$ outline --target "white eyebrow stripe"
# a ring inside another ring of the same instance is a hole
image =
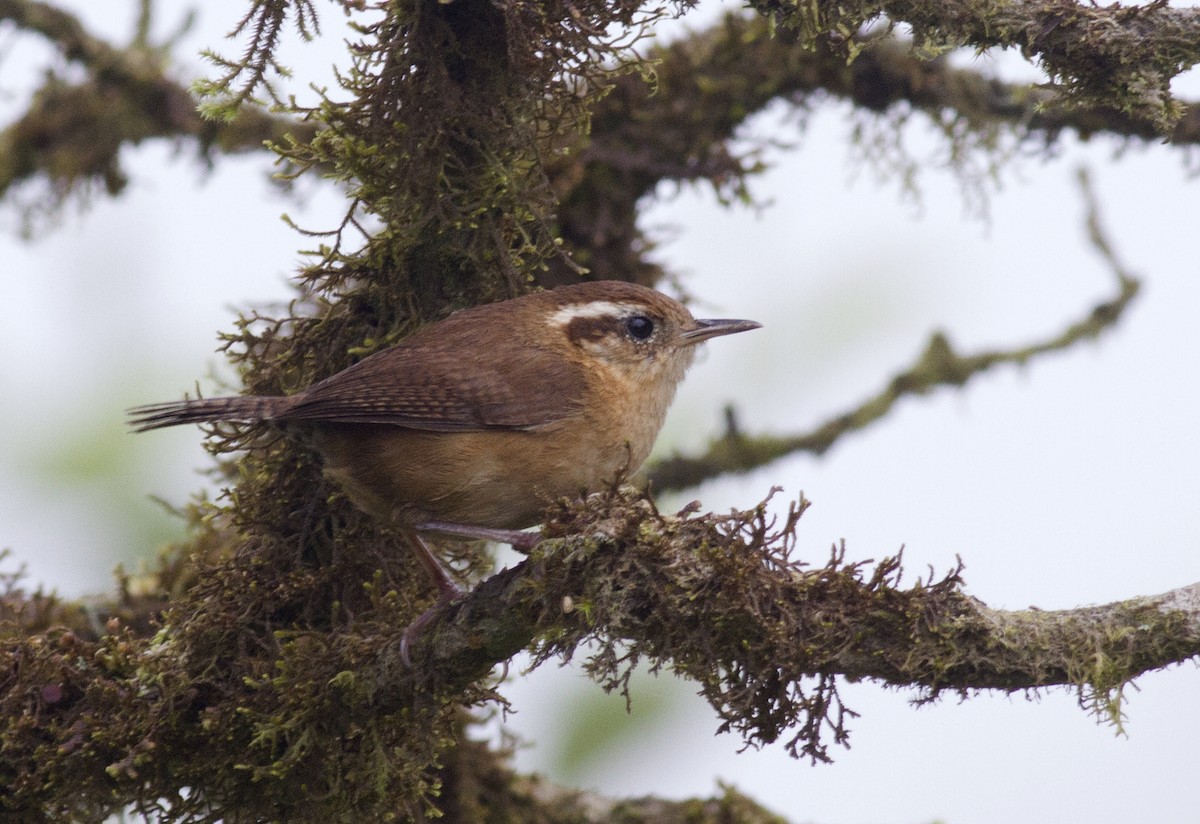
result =
[[[553,313],[549,318],[548,323],[553,326],[564,327],[568,325],[575,319],[609,316],[614,317],[623,317],[645,310],[639,304],[625,303],[597,300],[563,307]]]

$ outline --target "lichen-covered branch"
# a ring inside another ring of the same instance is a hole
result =
[[[797,30],[809,45],[822,39],[848,44],[863,25],[881,18],[911,26],[915,39],[931,49],[970,48],[1015,48],[1042,67],[1069,101],[1096,107],[1112,108],[1152,120],[1165,135],[1182,112],[1170,91],[1171,80],[1200,61],[1200,10],[1193,7],[1179,8],[1160,0],[1144,5],[1096,5],[1066,0],[960,0],[951,4],[921,0],[869,0],[797,4],[768,0],[751,0],[754,8]]]
[[[649,285],[663,276],[651,241],[638,226],[639,203],[664,183],[706,182],[725,200],[749,199],[748,178],[763,168],[755,149],[734,149],[739,127],[771,102],[783,100],[803,110],[831,97],[848,100],[868,123],[867,114],[924,112],[952,145],[946,155],[968,189],[983,185],[977,179],[1004,161],[996,156],[1033,143],[1048,149],[1063,130],[1087,137],[1098,134],[1159,141],[1162,127],[1142,110],[1124,111],[1107,101],[1092,105],[1063,105],[1061,92],[1025,83],[1006,83],[983,72],[953,67],[948,60],[920,55],[912,42],[884,32],[856,38],[857,55],[852,62],[826,41],[806,42],[795,29],[774,28],[764,15],[730,14],[708,29],[647,53],[656,70],[652,86],[635,74],[615,78],[611,92],[595,104],[590,132],[581,138],[577,149],[550,163],[549,172],[560,197],[557,219],[560,233],[576,257],[595,277],[632,279]],[[1188,106],[1170,133],[1175,146],[1200,142],[1200,107]],[[568,282],[576,276],[573,270],[552,261],[546,283]],[[880,132],[899,129],[897,122],[883,122],[871,127]]]
[[[1085,139],[1102,134],[1161,143],[1164,136],[1159,125],[1142,111],[1123,111],[1108,101],[1090,105],[1076,101],[1064,101],[1061,91],[1043,85],[1009,82],[985,71],[957,67],[944,57],[923,56],[911,41],[891,33],[870,35],[860,39],[858,56],[848,64],[826,44],[809,52],[794,43],[787,32],[774,38],[800,55],[808,55],[820,77],[816,89],[847,100],[864,110],[880,112],[900,103],[926,113],[938,123],[955,128],[945,130],[949,140],[955,131],[974,134],[976,151],[983,151],[989,144],[988,137],[1003,128],[1020,140],[1050,145],[1060,132],[1071,131]],[[1167,136],[1170,145],[1179,146],[1200,143],[1200,106],[1183,101],[1179,118]],[[764,24],[754,17],[744,24],[752,29]]]
[[[539,660],[589,649],[588,670],[609,688],[623,688],[631,668],[639,661],[670,669],[698,682],[726,728],[740,733],[749,744],[785,739],[794,754],[827,759],[827,740],[843,741],[850,712],[837,698],[837,678],[872,679],[895,686],[917,687],[926,700],[944,691],[1023,690],[1056,685],[1073,687],[1089,708],[1115,720],[1120,689],[1137,675],[1200,655],[1200,583],[1162,595],[1073,610],[994,611],[962,591],[958,569],[939,580],[903,584],[899,558],[885,558],[874,565],[846,561],[844,548],[836,548],[826,564],[811,565],[797,555],[796,529],[804,502],[775,522],[764,507],[725,516],[658,513],[650,503],[627,492],[611,492],[582,504],[564,507],[546,533],[565,537],[541,544],[524,564],[492,579],[430,626],[419,652],[422,669],[438,680],[478,676],[490,656],[520,646],[512,637],[537,632]]]
[[[348,812],[371,819],[388,809],[411,814],[421,789],[433,791],[425,767],[461,724],[455,707],[495,700],[484,676],[533,641],[538,661],[587,654],[586,669],[606,688],[624,689],[633,666],[667,667],[697,683],[725,728],[754,745],[782,739],[795,755],[827,760],[829,745],[847,740],[852,709],[842,704],[837,687],[843,677],[914,687],[925,700],[946,692],[1072,687],[1088,709],[1118,719],[1121,688],[1137,675],[1200,655],[1200,583],[1163,595],[1074,610],[995,611],[963,592],[958,569],[937,580],[904,582],[899,559],[851,563],[840,546],[823,563],[809,564],[797,546],[803,501],[775,519],[765,505],[728,515],[662,514],[639,491],[613,489],[557,507],[544,529],[545,539],[522,564],[489,578],[461,600],[434,613],[412,645],[413,668],[403,663],[399,648],[412,611],[387,583],[389,568],[362,578],[361,559],[334,560],[332,570],[249,554],[208,562],[203,575],[164,616],[162,630],[152,638],[137,638],[112,619],[106,636],[92,642],[64,630],[27,636],[6,627],[0,670],[0,776],[6,788],[0,810],[23,821],[91,819],[128,804],[169,807],[176,818],[205,821],[234,810],[249,820],[272,816],[310,820]],[[293,602],[299,588],[321,591],[335,578],[356,573],[366,582],[353,604],[327,606],[326,624],[281,608],[264,624],[260,604]],[[252,582],[259,601],[246,603],[246,584]]]
[[[728,426],[724,436],[711,442],[705,454],[693,457],[674,455],[647,468],[646,477],[657,491],[686,489],[714,477],[733,472],[748,471],[798,451],[822,454],[841,438],[883,419],[895,404],[904,397],[924,395],[944,386],[963,387],[973,378],[999,365],[1023,365],[1038,357],[1070,348],[1084,341],[1093,340],[1115,327],[1140,291],[1140,282],[1116,257],[1100,223],[1097,206],[1085,172],[1080,172],[1080,184],[1088,209],[1087,226],[1092,244],[1108,265],[1117,286],[1116,293],[1053,336],[1022,346],[963,355],[955,351],[945,333],[935,332],[914,364],[891,378],[881,390],[852,409],[835,416],[808,432],[790,436],[746,435],[737,427],[733,409],[727,410]]]
[[[459,764],[451,764],[445,771],[447,795],[458,800],[441,808],[444,821],[487,824],[499,821],[526,824],[697,824],[787,824],[784,820],[731,787],[723,786],[719,796],[705,799],[669,800],[652,796],[624,799],[605,797],[594,793],[554,785],[543,777],[514,775],[510,771],[492,769],[480,774],[467,765],[465,780],[458,782]],[[483,748],[471,741],[456,752],[456,761],[466,752],[468,761]]]
[[[1116,297],[1092,308],[1085,317],[1049,339],[1012,349],[958,354],[944,333],[935,332],[914,364],[891,378],[879,392],[851,409],[837,415],[808,432],[790,436],[748,435],[732,422],[734,411],[728,411],[731,422],[723,436],[711,442],[704,454],[692,457],[677,455],[655,462],[645,473],[653,488],[660,491],[686,489],[721,475],[752,470],[799,451],[821,455],[845,436],[882,420],[896,403],[904,397],[925,395],[941,387],[962,387],[975,377],[999,365],[1010,364],[1021,365],[1040,355],[1068,348],[1082,340],[1094,338],[1113,326],[1137,293],[1139,281],[1122,281]]]
[[[227,122],[202,119],[191,92],[174,75],[169,46],[145,41],[148,5],[132,42],[119,48],[89,33],[78,18],[54,5],[30,0],[0,0],[0,22],[8,21],[20,29],[40,35],[54,45],[62,56],[84,70],[84,79],[74,81],[50,71],[23,114],[0,133],[0,199],[11,192],[14,186],[40,176],[50,183],[49,198],[32,198],[25,215],[27,229],[36,214],[51,213],[70,196],[85,193],[98,183],[110,196],[119,193],[128,182],[119,157],[121,148],[155,138],[190,138],[196,141],[200,158],[211,159],[212,152],[235,153],[261,150],[266,142],[282,143],[289,135],[300,141],[311,139],[317,127],[312,123],[247,107]]]
[[[883,112],[900,103],[929,114],[958,146],[951,155],[969,160],[987,153],[1003,128],[1018,140],[1039,139],[1049,144],[1061,130],[1155,140],[1162,138],[1161,125],[1141,110],[1123,110],[1106,100],[1097,105],[1059,105],[1061,94],[1051,89],[1010,83],[916,53],[910,42],[886,33],[860,40],[855,61],[821,39],[811,49],[792,28],[772,29],[766,16],[738,14],[646,56],[656,62],[656,94],[637,73],[614,77],[613,93],[596,101],[590,131],[568,155],[547,158],[552,186],[561,197],[556,224],[575,256],[596,277],[655,283],[663,273],[648,253],[654,246],[636,227],[638,201],[662,182],[709,181],[725,198],[746,198],[746,177],[761,168],[753,152],[740,154],[729,145],[739,125],[775,99],[810,106],[817,91],[850,101],[862,112]],[[0,19],[53,42],[63,57],[85,69],[85,81],[71,82],[51,74],[24,114],[0,134],[0,194],[41,175],[51,183],[49,200],[33,199],[25,206],[27,221],[98,185],[112,195],[122,190],[127,180],[118,149],[153,138],[194,139],[200,156],[211,163],[214,152],[237,153],[311,140],[319,128],[316,121],[272,113],[245,101],[270,67],[260,43],[243,80],[236,61],[222,61],[229,81],[244,81],[222,104],[231,118],[203,119],[186,84],[173,76],[169,44],[152,44],[145,39],[150,4],[146,2],[138,33],[128,45],[118,47],[88,32],[77,18],[51,4],[25,0],[0,0]],[[1169,135],[1172,145],[1191,145],[1200,141],[1200,106],[1186,105]],[[264,35],[279,39],[287,5],[258,6],[243,21],[243,29],[263,15]],[[563,258],[554,258],[542,280],[547,286],[576,278],[576,270]],[[306,33],[315,28],[311,5],[296,4],[297,25]]]

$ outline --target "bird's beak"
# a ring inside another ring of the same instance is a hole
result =
[[[701,319],[695,321],[695,326],[682,332],[681,339],[685,345],[693,345],[715,337],[738,333],[760,328],[761,324],[752,320],[730,319]]]

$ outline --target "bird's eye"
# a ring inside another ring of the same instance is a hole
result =
[[[641,315],[636,315],[626,319],[625,324],[627,331],[632,338],[639,341],[647,340],[653,333],[655,328],[654,323],[651,319]]]

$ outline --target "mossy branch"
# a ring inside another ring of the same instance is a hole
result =
[[[655,283],[663,272],[652,256],[654,244],[637,225],[639,203],[665,183],[707,183],[725,201],[751,200],[750,177],[764,168],[757,148],[736,147],[739,128],[773,101],[786,101],[801,112],[820,106],[830,96],[853,103],[858,121],[894,142],[900,119],[913,110],[926,114],[946,139],[948,164],[968,191],[985,190],[995,170],[1016,150],[1050,152],[1061,131],[1073,131],[1084,137],[1101,134],[1158,142],[1162,136],[1160,125],[1143,111],[1123,111],[1108,101],[1089,106],[1075,101],[1065,106],[1060,91],[1026,83],[1006,83],[984,72],[953,67],[948,60],[922,54],[911,41],[886,33],[855,38],[856,58],[852,61],[823,39],[811,44],[794,29],[775,28],[765,16],[730,14],[711,27],[647,54],[656,72],[652,86],[635,74],[614,78],[612,91],[594,105],[590,131],[573,151],[549,163],[549,174],[560,195],[558,230],[575,256],[596,277]],[[1188,105],[1170,135],[1175,146],[1200,143],[1200,107]],[[574,280],[575,272],[554,263],[544,280],[550,284]],[[881,172],[897,176],[896,161],[907,162],[901,149],[876,164]]]
[[[423,677],[449,684],[477,677],[536,636],[539,661],[588,650],[588,671],[608,688],[625,688],[630,670],[641,660],[696,680],[726,728],[755,746],[784,738],[793,754],[827,760],[826,738],[843,743],[851,711],[837,697],[836,678],[873,679],[891,686],[918,687],[921,700],[931,700],[944,691],[1025,690],[1058,685],[1076,689],[1084,706],[1117,720],[1120,689],[1137,675],[1200,655],[1200,583],[1157,596],[1074,610],[997,611],[964,593],[958,568],[944,577],[903,586],[900,558],[884,558],[874,565],[846,560],[844,547],[836,547],[825,565],[810,566],[796,556],[796,529],[805,501],[776,523],[765,507],[726,515],[660,514],[648,500],[625,490],[594,497],[586,504],[567,506],[545,527],[549,536],[520,566],[495,576],[430,622],[416,650]],[[383,649],[379,662],[392,662],[395,650]]]
[[[196,585],[185,598],[203,606],[171,611],[156,638],[140,640],[111,620],[108,635],[93,643],[65,631],[6,637],[0,695],[5,724],[0,772],[8,791],[0,803],[33,821],[170,800],[176,811],[233,810],[252,816],[274,808],[304,819],[322,813],[326,792],[293,793],[298,781],[334,793],[339,810],[378,811],[388,798],[399,804],[442,742],[407,740],[412,725],[450,735],[456,707],[495,699],[481,679],[531,642],[538,662],[586,651],[588,672],[608,689],[625,689],[633,666],[666,667],[696,682],[726,728],[754,746],[782,739],[795,755],[827,760],[829,745],[847,741],[853,710],[843,705],[836,686],[843,677],[918,688],[920,701],[950,692],[1072,687],[1089,710],[1119,721],[1121,689],[1137,675],[1200,655],[1200,584],[1152,597],[1074,610],[1009,612],[991,609],[964,593],[958,568],[938,580],[903,582],[899,558],[852,563],[838,546],[823,565],[801,560],[797,532],[805,501],[774,519],[766,504],[731,514],[660,513],[642,493],[625,488],[558,505],[529,559],[488,579],[461,600],[435,611],[412,646],[414,668],[403,664],[400,649],[409,608],[377,584],[344,631],[280,625],[266,635],[246,633],[244,599],[235,593],[217,611],[212,599],[243,577],[261,581],[265,560],[248,555],[206,570],[213,584]]]
[[[797,30],[810,46],[820,41],[848,44],[863,26],[880,18],[911,26],[915,40],[931,51],[946,51],[953,48],[1013,48],[1040,65],[1067,101],[1095,107],[1112,108],[1154,121],[1161,133],[1167,134],[1183,111],[1170,92],[1171,80],[1200,61],[1200,9],[1174,7],[1162,0],[1143,5],[1096,5],[1064,0],[960,0],[950,3],[921,0],[862,0],[858,2],[783,3],[776,0],[751,0],[752,7]]]
[[[261,150],[267,142],[308,141],[317,131],[315,124],[253,108],[244,108],[229,122],[204,121],[188,88],[175,78],[170,55],[171,42],[156,45],[145,40],[150,5],[144,4],[135,35],[127,46],[115,46],[89,32],[77,17],[50,4],[23,0],[0,0],[0,21],[8,21],[23,30],[39,34],[53,44],[62,56],[84,70],[84,80],[70,81],[51,71],[23,114],[0,133],[0,198],[19,184],[40,177],[50,182],[48,197],[31,201],[23,214],[29,232],[37,215],[54,213],[70,196],[84,196],[98,185],[110,196],[121,192],[128,181],[120,160],[121,148],[155,138],[192,138],[202,160],[211,161],[213,153],[239,153]]]
[[[562,196],[557,218],[561,234],[594,277],[656,282],[663,272],[646,254],[653,246],[636,227],[637,202],[662,182],[708,181],[730,200],[747,197],[746,177],[761,168],[754,152],[737,152],[729,145],[739,125],[775,99],[807,107],[819,91],[853,102],[860,111],[884,113],[900,103],[927,113],[956,145],[954,153],[965,177],[975,172],[970,162],[986,155],[1004,128],[1023,143],[1041,139],[1048,147],[1061,130],[1152,140],[1162,138],[1161,126],[1143,111],[1123,110],[1106,100],[1096,105],[1059,105],[1060,93],[1050,88],[1011,83],[918,54],[909,42],[890,35],[874,35],[861,42],[854,62],[824,41],[809,49],[793,29],[774,30],[763,15],[730,15],[716,25],[646,55],[655,65],[657,95],[637,73],[614,77],[612,93],[595,101],[590,133],[567,156],[546,158],[553,187]],[[155,45],[145,39],[151,4],[144,4],[136,35],[127,46],[115,46],[89,32],[78,18],[50,4],[25,0],[0,0],[0,19],[52,41],[62,56],[86,70],[85,81],[72,83],[51,75],[23,115],[0,134],[0,195],[21,183],[41,176],[51,183],[49,200],[26,206],[27,225],[40,212],[52,212],[68,198],[99,188],[112,195],[122,191],[128,178],[120,162],[120,147],[156,138],[195,140],[200,158],[212,163],[215,153],[243,153],[291,143],[308,144],[318,131],[317,121],[275,114],[243,101],[232,120],[201,118],[187,84],[173,77],[169,42]],[[1200,143],[1200,106],[1186,104],[1169,137],[1174,146]],[[556,259],[542,279],[547,286],[576,279],[576,271],[563,259]],[[263,78],[251,67],[242,71],[244,81],[230,102],[248,96]],[[309,8],[296,5],[297,23],[310,33],[316,24]],[[239,64],[227,63],[231,83]],[[267,72],[260,48],[257,67]],[[259,3],[253,13],[267,13]]]

